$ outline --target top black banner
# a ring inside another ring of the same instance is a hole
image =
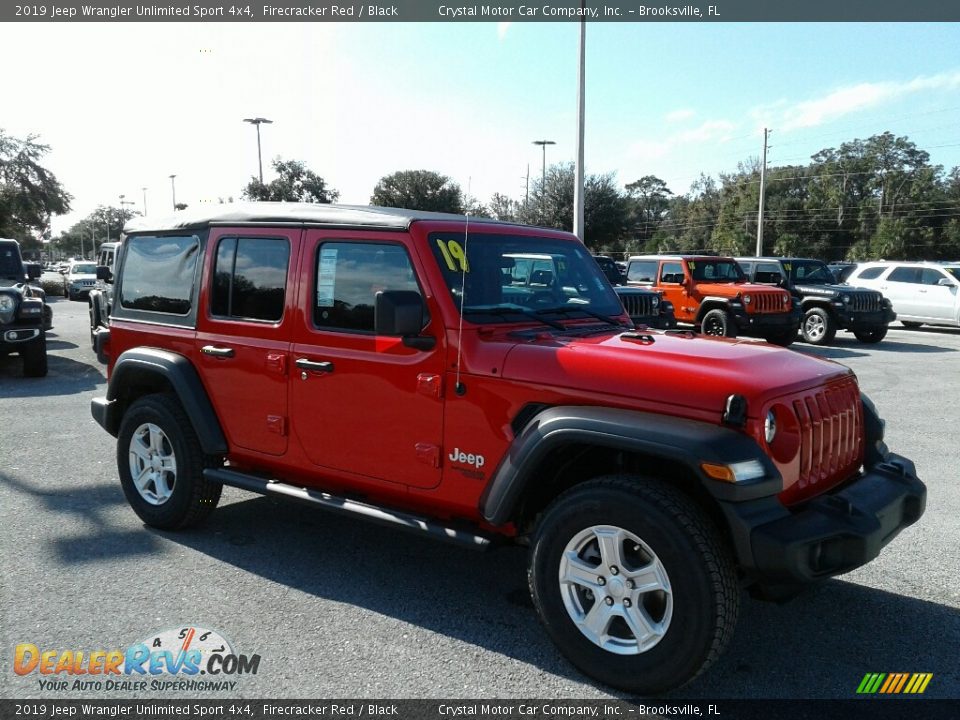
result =
[[[0,21],[11,22],[355,22],[378,21],[409,22],[568,22],[573,21],[608,22],[960,22],[960,3],[942,0],[795,0],[772,2],[768,0],[712,0],[708,3],[643,3],[632,0],[608,0],[604,2],[555,1],[531,0],[527,2],[471,2],[467,0],[389,0],[377,3],[278,0],[258,2],[201,0],[197,2],[81,2],[77,0],[55,0],[28,4],[3,4],[0,8]]]

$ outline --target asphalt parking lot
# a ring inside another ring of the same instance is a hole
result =
[[[219,508],[204,527],[174,534],[146,528],[128,507],[116,478],[114,441],[90,418],[89,399],[105,392],[105,373],[89,346],[86,304],[52,298],[55,329],[49,336],[49,377],[37,380],[22,378],[18,357],[0,358],[0,603],[0,698],[191,697],[197,692],[42,690],[36,673],[22,678],[13,672],[14,647],[22,642],[60,651],[121,649],[163,630],[190,626],[221,631],[237,652],[262,656],[257,673],[237,676],[234,690],[203,697],[330,698],[601,698],[618,696],[582,676],[559,655],[540,628],[526,592],[524,549],[514,548],[481,554],[401,534],[392,530],[227,488]],[[851,698],[866,672],[933,672],[925,697],[960,698],[957,655],[960,644],[960,484],[957,479],[960,378],[960,330],[906,330],[897,325],[880,345],[866,346],[842,332],[832,348],[816,349],[797,343],[796,349],[851,366],[887,421],[887,441],[892,450],[913,459],[930,492],[926,515],[866,567],[830,582],[783,606],[743,597],[737,636],[720,662],[675,698]]]

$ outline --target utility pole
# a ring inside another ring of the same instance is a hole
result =
[[[173,211],[176,212],[175,183],[176,174],[172,174],[168,177],[172,180],[171,181],[172,197]]]
[[[525,185],[526,189],[525,196],[525,208],[529,203],[529,188],[530,166],[528,162],[527,166],[527,170],[525,178]]]
[[[765,178],[767,161],[768,139],[769,130],[764,127],[764,141],[763,145],[759,197],[758,221],[756,251],[756,257],[761,257],[763,253],[764,206],[765,192]]]
[[[584,243],[584,133],[585,111],[585,47],[586,25],[585,20],[581,20],[580,28],[578,76],[578,93],[577,154],[575,172],[574,199],[574,222],[573,233]],[[581,9],[584,8],[585,0],[581,0]]]

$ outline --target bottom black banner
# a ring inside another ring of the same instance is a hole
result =
[[[777,719],[842,720],[897,720],[906,717],[916,717],[925,720],[952,720],[960,716],[960,700],[914,699],[801,700],[725,700],[688,702],[680,700],[494,700],[230,700],[0,700],[0,719],[9,720],[14,718],[91,720],[106,718],[192,720],[196,718],[251,720],[297,719],[302,720],[372,720],[379,718],[395,718],[401,720],[563,720],[574,718],[616,719],[635,718],[712,718],[719,720]]]

